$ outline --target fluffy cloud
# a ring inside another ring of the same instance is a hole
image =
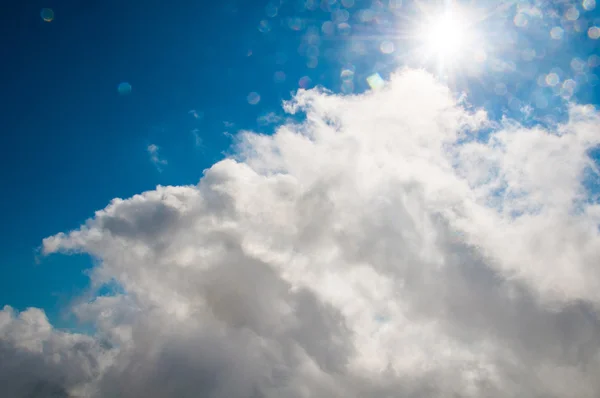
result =
[[[77,230],[46,238],[42,243],[45,254],[85,252],[100,260],[92,272],[93,287],[116,283],[123,293],[97,298],[73,308],[82,321],[95,325],[94,337],[54,331],[40,310],[31,309],[17,315],[8,307],[0,315],[0,339],[3,355],[0,377],[15,391],[44,383],[68,394],[95,397],[328,397],[597,397],[600,392],[600,319],[597,312],[600,301],[600,235],[600,207],[591,200],[583,185],[585,175],[596,167],[587,153],[600,143],[600,116],[593,108],[572,105],[568,122],[551,128],[527,128],[512,120],[492,121],[423,72],[403,71],[394,76],[384,89],[360,95],[339,96],[314,90],[301,91],[284,107],[287,112],[305,112],[305,121],[280,126],[274,135],[240,132],[234,157],[222,161],[207,170],[197,186],[161,187],[125,200],[116,199]]]
[[[90,394],[85,388],[103,373],[104,366],[109,364],[113,349],[103,347],[100,340],[85,335],[66,333],[54,330],[41,310],[32,308],[17,314],[10,306],[6,306],[0,312],[0,380],[2,396],[10,397],[69,397],[69,391],[73,393]]]

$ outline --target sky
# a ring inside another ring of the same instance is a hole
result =
[[[294,0],[199,2],[137,2],[56,0],[21,2],[6,7],[0,18],[2,61],[1,162],[4,211],[0,256],[0,394],[17,397],[253,397],[597,397],[600,393],[600,196],[600,5],[593,0],[538,1]]]

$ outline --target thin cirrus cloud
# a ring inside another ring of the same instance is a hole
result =
[[[147,148],[147,151],[150,157],[151,162],[152,162],[160,173],[162,170],[162,166],[166,165],[168,164],[167,160],[160,157],[159,152],[160,147],[154,144],[150,144]]]
[[[344,96],[304,89],[283,106],[287,113],[305,112],[304,121],[280,125],[273,136],[244,131],[237,136],[235,156],[219,162],[207,170],[197,186],[161,186],[128,199],[115,199],[78,229],[43,239],[44,254],[85,252],[100,260],[91,273],[93,287],[118,282],[123,292],[76,305],[74,312],[84,322],[92,322],[96,331],[91,337],[52,329],[43,312],[33,308],[18,314],[8,306],[0,314],[0,346],[3,360],[0,370],[3,391],[12,394],[42,382],[72,396],[165,397],[426,397],[597,397],[600,393],[600,319],[596,310],[600,302],[599,237],[600,206],[589,199],[582,178],[594,167],[588,151],[600,144],[600,114],[591,106],[571,105],[567,122],[553,127],[526,127],[514,121],[493,122],[424,72],[407,70],[396,73],[380,91]]]

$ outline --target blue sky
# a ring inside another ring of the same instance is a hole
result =
[[[60,309],[87,286],[88,278],[82,272],[92,264],[87,256],[48,258],[36,263],[35,251],[44,236],[74,228],[115,197],[126,197],[162,185],[196,184],[204,170],[223,157],[235,132],[239,129],[273,130],[267,123],[258,123],[256,119],[269,113],[282,116],[281,105],[301,83],[307,88],[320,85],[335,92],[361,92],[368,88],[365,78],[377,72],[386,79],[390,72],[405,65],[424,66],[435,72],[437,67],[411,55],[417,45],[409,31],[418,15],[414,2],[342,1],[270,1],[182,2],[176,6],[164,1],[133,2],[101,1],[57,1],[18,3],[3,11],[3,56],[2,167],[5,211],[0,252],[0,301],[22,309],[31,306],[43,308],[60,323]],[[448,74],[454,89],[467,92],[470,103],[487,108],[494,119],[506,114],[524,121],[564,115],[564,100],[556,93],[567,78],[576,81],[571,99],[585,103],[598,103],[598,40],[589,39],[587,28],[598,24],[600,13],[591,3],[555,4],[550,11],[533,3],[514,1],[498,11],[492,2],[477,2],[477,6],[491,10],[490,16],[475,27],[486,40],[486,60],[458,62]],[[537,78],[555,72],[561,82],[555,87],[540,87]],[[154,165],[148,152],[149,145],[156,145],[162,165]],[[39,16],[43,7],[52,7],[55,19],[47,23]],[[120,95],[116,87],[127,81],[133,90],[127,95]],[[342,86],[342,70],[351,71],[352,85]],[[258,92],[261,100],[253,106],[247,101],[250,92]],[[577,19],[564,17],[571,6],[577,9]],[[475,73],[467,72],[465,66],[479,62]],[[535,14],[541,9],[545,17]]]

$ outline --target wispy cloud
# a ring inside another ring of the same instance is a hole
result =
[[[196,119],[202,119],[204,117],[204,113],[193,109],[188,112],[193,117]]]
[[[261,125],[265,126],[279,123],[282,121],[282,117],[278,115],[274,112],[269,112],[257,118],[257,122]]]
[[[168,164],[167,160],[163,159],[159,156],[159,151],[160,147],[154,144],[150,144],[147,148],[147,151],[150,156],[150,158],[151,162],[155,165],[158,171],[161,172],[162,170],[162,166],[166,165]]]
[[[203,144],[203,140],[200,134],[200,133],[199,129],[196,128],[192,130],[192,135],[194,139],[195,146],[197,147],[201,147]]]

